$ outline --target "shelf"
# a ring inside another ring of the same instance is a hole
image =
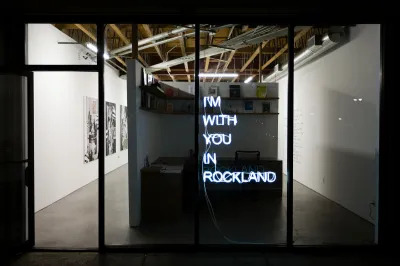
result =
[[[181,93],[186,96],[184,96],[170,97],[165,94],[164,91],[155,85],[150,85],[146,86],[139,86],[139,88],[145,92],[153,95],[159,98],[167,100],[194,100],[194,96],[187,96],[188,93],[182,92]]]
[[[184,112],[174,112],[170,113],[168,112],[151,109],[143,107],[141,107],[138,109],[145,111],[159,114],[176,115],[194,115],[194,113]],[[238,112],[236,113],[225,113],[223,114],[235,115],[233,114],[240,115],[279,115],[279,113],[256,113]],[[218,115],[218,113],[207,113],[210,115]],[[205,113],[199,113],[201,115]]]
[[[194,97],[166,97],[163,99],[168,100],[194,100]]]
[[[147,108],[143,107],[141,107],[138,109],[145,111],[159,114],[176,115],[194,115],[194,113],[184,112],[168,112],[152,109]]]
[[[147,93],[151,94],[159,98],[166,98],[166,96],[163,91],[158,88],[157,86],[153,85],[149,86],[140,86],[140,90],[141,89]]]

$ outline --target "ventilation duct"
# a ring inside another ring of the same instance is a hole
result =
[[[172,35],[178,34],[185,31],[189,30],[189,29],[194,27],[194,25],[185,25],[187,26],[176,28],[176,29],[161,33],[148,38],[143,39],[138,41],[138,46],[140,46],[168,37]],[[109,52],[114,55],[117,54],[124,52],[127,50],[132,50],[132,44],[130,44],[113,50]]]
[[[334,47],[343,42],[344,38],[344,31],[339,32],[331,33],[324,36],[316,35],[310,38],[307,42],[307,49],[294,58],[294,70],[295,70],[308,63],[318,58],[330,50]],[[287,74],[287,69],[288,67],[286,63],[280,70],[278,65],[274,67],[274,72],[263,79],[263,82],[273,82],[282,78]]]
[[[259,27],[244,33],[219,44],[217,47],[213,47],[200,51],[200,59],[211,56],[217,55],[222,53],[231,51],[252,45],[258,44],[264,41],[270,40],[279,37],[287,35],[287,28],[280,28],[276,26],[259,26]],[[150,66],[151,67],[146,68],[146,72],[149,73],[165,69],[188,62],[195,61],[195,53],[175,59]],[[310,28],[308,27],[297,27],[297,29]]]

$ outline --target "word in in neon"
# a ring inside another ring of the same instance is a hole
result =
[[[248,173],[242,172],[231,172],[227,171],[223,172],[217,171],[213,172],[209,171],[203,171],[203,182],[220,183],[248,183],[252,181],[257,183],[262,182],[267,183],[273,183],[276,179],[276,172],[252,172]]]
[[[203,156],[203,163],[206,164],[210,164],[210,160],[211,161],[216,165],[217,164],[216,155],[214,152],[212,155],[209,153],[205,153]]]

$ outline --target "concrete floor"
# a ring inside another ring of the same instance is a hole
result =
[[[398,265],[395,259],[386,255],[359,253],[343,254],[305,254],[275,253],[202,253],[176,254],[126,254],[120,253],[108,254],[104,254],[81,252],[74,252],[62,253],[54,252],[50,253],[34,252],[15,258],[5,265],[18,266],[27,266],[34,265],[49,266],[58,265],[62,266],[66,265],[97,266],[124,266],[128,265],[133,266],[152,266],[156,265],[165,266],[171,265],[176,266],[184,266],[188,265],[197,266],[223,266],[227,265],[232,266],[279,266],[294,265],[301,266],[305,265],[312,266],[335,266],[339,265],[344,266],[368,266],[377,265],[381,266]]]
[[[220,232],[212,222],[207,208],[201,208],[200,213],[200,243],[208,244],[231,243],[257,243],[280,244],[285,243],[286,233],[286,193],[285,188],[282,198],[260,198],[252,199],[247,202],[240,201],[236,202],[226,201],[215,203],[211,197],[215,215]],[[351,212],[295,181],[294,186],[294,236],[295,244],[301,245],[336,244],[372,244],[374,237],[374,226]],[[105,240],[107,245],[166,244],[176,244],[193,243],[194,229],[193,216],[189,214],[185,215],[176,220],[148,223],[136,229],[128,227],[128,167],[125,165],[105,175]],[[44,209],[36,213],[36,247],[77,248],[88,248],[97,247],[98,213],[98,182],[94,181]]]

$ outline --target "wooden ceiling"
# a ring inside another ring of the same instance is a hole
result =
[[[259,45],[252,45],[240,49],[209,57],[200,60],[200,72],[204,72],[215,73],[215,72],[238,73],[239,77],[236,79],[208,79],[207,81],[243,81],[250,76],[256,77],[259,72]],[[195,40],[194,35],[188,37],[182,38],[139,51],[139,59],[146,67],[166,61],[181,57],[187,54],[191,54],[195,52]],[[262,69],[262,74],[269,74],[277,63],[282,64],[287,63],[287,55],[288,49],[286,36],[276,38],[270,41],[262,43],[261,61]],[[214,34],[207,32],[201,32],[200,46],[200,51],[221,43],[226,41],[228,37],[232,38],[252,29],[257,25],[235,25],[234,27],[227,25],[229,27],[224,27],[216,30]],[[132,39],[132,28],[131,24],[108,24],[106,27],[106,42],[108,51],[125,46],[131,43]],[[92,24],[55,24],[53,25],[71,37],[79,43],[84,44],[88,42],[96,43],[96,25]],[[194,71],[194,62],[189,62],[184,64],[178,65],[165,70],[158,71],[154,73],[158,79],[166,81],[193,81]],[[139,40],[150,37],[176,28],[182,25],[150,24],[138,24],[138,36]],[[323,34],[327,32],[327,28],[308,28],[295,32],[295,54],[305,48],[308,39],[315,34]],[[126,72],[126,60],[131,58],[131,53],[127,55],[116,57],[107,61],[122,72]],[[185,33],[193,32],[195,30],[189,29]],[[203,77],[202,81],[206,81]]]

